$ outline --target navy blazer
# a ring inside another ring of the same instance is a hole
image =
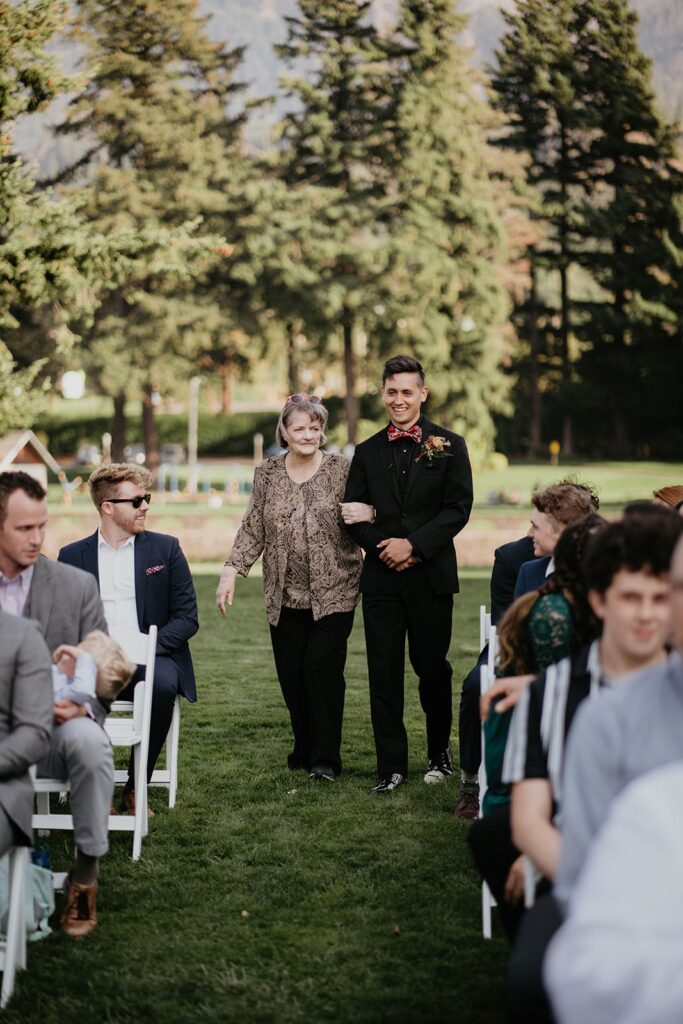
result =
[[[491,609],[491,619],[493,626],[497,624],[514,599],[514,590],[521,567],[526,563],[534,559],[533,542],[530,537],[526,536],[518,540],[506,543],[495,550],[493,568],[490,583]]]
[[[549,556],[537,558],[523,564],[520,569],[515,587],[514,594],[515,599],[531,591],[536,590],[545,583],[547,566],[551,560]]]
[[[423,561],[426,576],[435,593],[441,595],[457,593],[459,589],[456,556],[453,540],[469,520],[473,497],[471,468],[465,442],[462,437],[434,424],[424,416],[421,420],[424,440],[430,435],[442,436],[449,441],[448,457],[430,460],[425,457],[417,461],[420,448],[415,446],[416,464],[412,466],[405,490],[401,495],[386,427],[356,447],[349,473],[344,501],[361,501],[376,507],[376,520],[372,523],[359,523],[345,527],[353,540],[366,551],[360,587],[362,593],[390,593],[406,585],[402,574],[390,569],[379,559],[378,543],[390,537],[408,538]]]
[[[134,538],[135,587],[138,622],[141,632],[148,632],[151,625],[158,626],[157,654],[171,658],[178,668],[179,688],[188,701],[196,702],[196,681],[188,641],[199,630],[196,594],[188,564],[176,538],[160,533],[145,531]],[[98,531],[88,537],[65,546],[59,552],[57,560],[91,573],[99,582],[98,561]]]

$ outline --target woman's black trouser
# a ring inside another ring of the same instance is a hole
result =
[[[294,749],[289,759],[290,766],[311,767],[315,765],[331,765],[337,773],[341,772],[341,744],[345,689],[344,671],[348,640],[353,622],[353,611],[334,613],[314,621],[312,610],[282,607],[278,625],[270,627],[276,669],[285,702],[289,711],[294,738]]]

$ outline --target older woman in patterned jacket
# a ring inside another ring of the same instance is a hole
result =
[[[286,453],[268,459],[256,468],[251,500],[221,575],[216,595],[217,608],[225,616],[225,604],[232,605],[237,574],[244,576],[262,553],[265,600],[277,673],[294,734],[294,749],[288,757],[289,768],[308,770],[311,778],[333,780],[342,772],[340,751],[345,690],[344,668],[362,567],[361,552],[343,529],[341,504],[350,464],[346,457],[321,450],[328,413],[317,397],[298,394],[288,397],[278,424],[276,438]],[[345,521],[372,521],[375,511],[369,506],[354,502],[342,509]]]

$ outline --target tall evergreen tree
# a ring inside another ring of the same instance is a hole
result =
[[[587,143],[585,109],[577,75],[577,46],[580,22],[577,0],[519,0],[514,8],[503,12],[506,29],[496,54],[497,63],[492,76],[495,105],[509,117],[510,130],[501,140],[504,146],[529,155],[528,177],[540,196],[539,214],[549,227],[545,242],[530,249],[529,256],[533,263],[535,281],[545,270],[557,274],[559,289],[558,325],[555,332],[561,365],[560,401],[563,408],[563,451],[571,455],[574,445],[571,409],[573,370],[571,337],[573,329],[570,288],[570,269],[577,256],[580,240],[577,234],[577,207],[590,172],[583,159]],[[536,290],[526,305],[529,319],[527,333],[538,338],[541,313]]]
[[[477,82],[464,46],[458,42],[467,21],[453,10],[452,0],[402,0],[395,50],[400,51],[395,169],[387,222],[391,242],[392,268],[387,276],[386,316],[378,326],[386,347],[396,348],[396,334],[429,365],[433,408],[452,419],[479,456],[492,449],[494,442],[493,414],[506,408],[507,383],[501,368],[508,306],[502,278],[502,262],[506,248],[503,227],[496,210],[495,193],[490,156],[485,139],[493,124],[489,110],[476,94]]]
[[[651,446],[653,438],[648,436],[647,411],[661,408],[667,389],[661,389],[667,378],[680,381],[681,343],[675,308],[680,290],[680,267],[683,250],[679,204],[683,196],[683,174],[677,161],[676,126],[666,123],[658,110],[653,90],[651,61],[638,49],[637,18],[626,0],[584,0],[581,10],[583,22],[580,38],[579,63],[584,72],[586,104],[591,139],[587,155],[593,189],[581,208],[580,229],[586,240],[582,262],[601,289],[601,296],[583,304],[587,315],[580,333],[589,345],[578,366],[595,394],[594,411],[603,419],[608,409],[612,417],[615,452],[632,455],[636,444]],[[678,403],[675,395],[669,394],[673,407]]]
[[[233,80],[242,53],[209,41],[196,0],[180,0],[172,4],[151,0],[122,5],[105,0],[78,0],[72,33],[91,72],[87,86],[72,100],[60,132],[80,135],[87,143],[83,156],[61,176],[73,180],[82,170],[89,173],[87,214],[98,230],[109,231],[120,225],[138,233],[205,219],[205,233],[226,209],[225,186],[238,155],[242,117],[229,115],[226,106],[239,88]],[[160,279],[153,261],[100,307],[90,343],[91,364],[103,388],[115,397],[114,454],[120,458],[123,445],[123,409],[126,393],[139,393],[143,401],[142,431],[152,469],[158,460],[153,411],[155,392],[187,375],[187,363],[215,349],[221,334],[221,310],[214,294],[202,283],[201,266],[195,262],[192,272],[179,279]],[[217,246],[217,258],[228,257],[231,248]],[[204,272],[211,270],[204,258]]]
[[[282,177],[291,187],[320,186],[333,191],[321,216],[327,235],[326,252],[319,268],[319,286],[308,294],[315,306],[300,309],[303,322],[325,320],[341,332],[346,390],[346,413],[349,441],[356,441],[358,413],[355,380],[354,329],[373,303],[387,258],[381,219],[393,168],[391,156],[394,134],[394,103],[389,52],[372,25],[368,0],[299,0],[298,13],[288,18],[288,39],[277,51],[287,65],[306,68],[306,73],[284,79],[283,84],[295,107],[280,123]],[[325,341],[322,328],[319,339]]]

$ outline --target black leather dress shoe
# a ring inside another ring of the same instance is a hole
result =
[[[400,786],[406,784],[407,780],[406,776],[398,773],[394,773],[381,779],[377,785],[367,791],[371,794],[381,794],[391,792]]]

